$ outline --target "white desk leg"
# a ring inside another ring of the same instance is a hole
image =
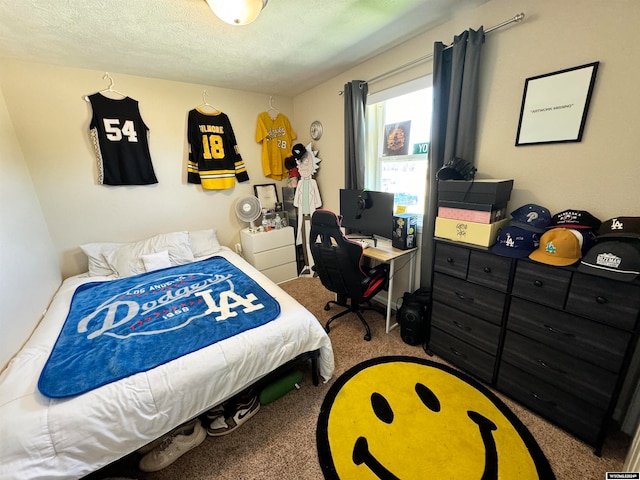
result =
[[[388,289],[387,301],[386,318],[386,333],[388,334],[392,328],[390,322],[391,324],[391,309],[392,311],[391,303],[392,299],[393,285],[395,270],[395,259],[390,260],[390,267]]]
[[[414,290],[415,272],[415,266],[417,254],[417,251],[415,251],[411,253],[410,262],[409,261],[410,266],[409,275],[409,291],[413,292]]]

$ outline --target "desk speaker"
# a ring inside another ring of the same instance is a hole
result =
[[[393,216],[392,245],[393,247],[404,250],[410,249],[416,247],[417,225],[417,216],[412,214],[399,214]]]

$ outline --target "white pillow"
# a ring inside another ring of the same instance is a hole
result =
[[[169,257],[168,250],[164,250],[156,253],[142,255],[142,258],[146,271],[149,272],[160,269],[171,267],[171,262]]]
[[[217,237],[217,231],[214,229],[206,229],[208,230],[191,231],[189,234],[192,252],[195,258],[213,255],[219,251],[221,247]]]
[[[105,257],[106,254],[123,245],[123,243],[105,242],[98,242],[81,245],[80,247],[88,258],[88,270],[89,276],[106,276],[115,275],[114,271],[109,264]]]
[[[184,231],[157,235],[141,241],[132,243],[128,243],[121,246],[106,254],[105,257],[111,268],[120,278],[146,272],[142,256],[167,250],[171,265],[180,265],[193,262],[194,258],[190,245],[188,232]]]

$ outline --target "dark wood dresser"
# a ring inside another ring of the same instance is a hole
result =
[[[432,296],[430,350],[483,381],[591,445],[599,456],[637,338],[640,308],[640,283],[622,282],[581,273],[574,267],[557,267],[533,262],[527,259],[513,259],[492,254],[489,249],[436,239]]]

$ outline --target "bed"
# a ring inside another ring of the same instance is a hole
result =
[[[214,230],[193,232],[177,232],[130,244],[89,244],[82,247],[89,258],[89,272],[64,280],[40,323],[20,352],[12,359],[0,377],[0,478],[58,479],[80,478],[134,451],[183,423],[228,399],[287,363],[311,354],[321,378],[326,382],[333,375],[334,363],[331,342],[317,319],[299,303],[233,251],[217,243]],[[45,397],[39,390],[39,379],[63,328],[76,290],[83,285],[117,281],[121,278],[145,275],[144,271],[168,272],[187,266],[192,268],[209,259],[223,259],[252,278],[281,308],[275,319],[154,367],[96,387],[80,394],[58,398]]]

